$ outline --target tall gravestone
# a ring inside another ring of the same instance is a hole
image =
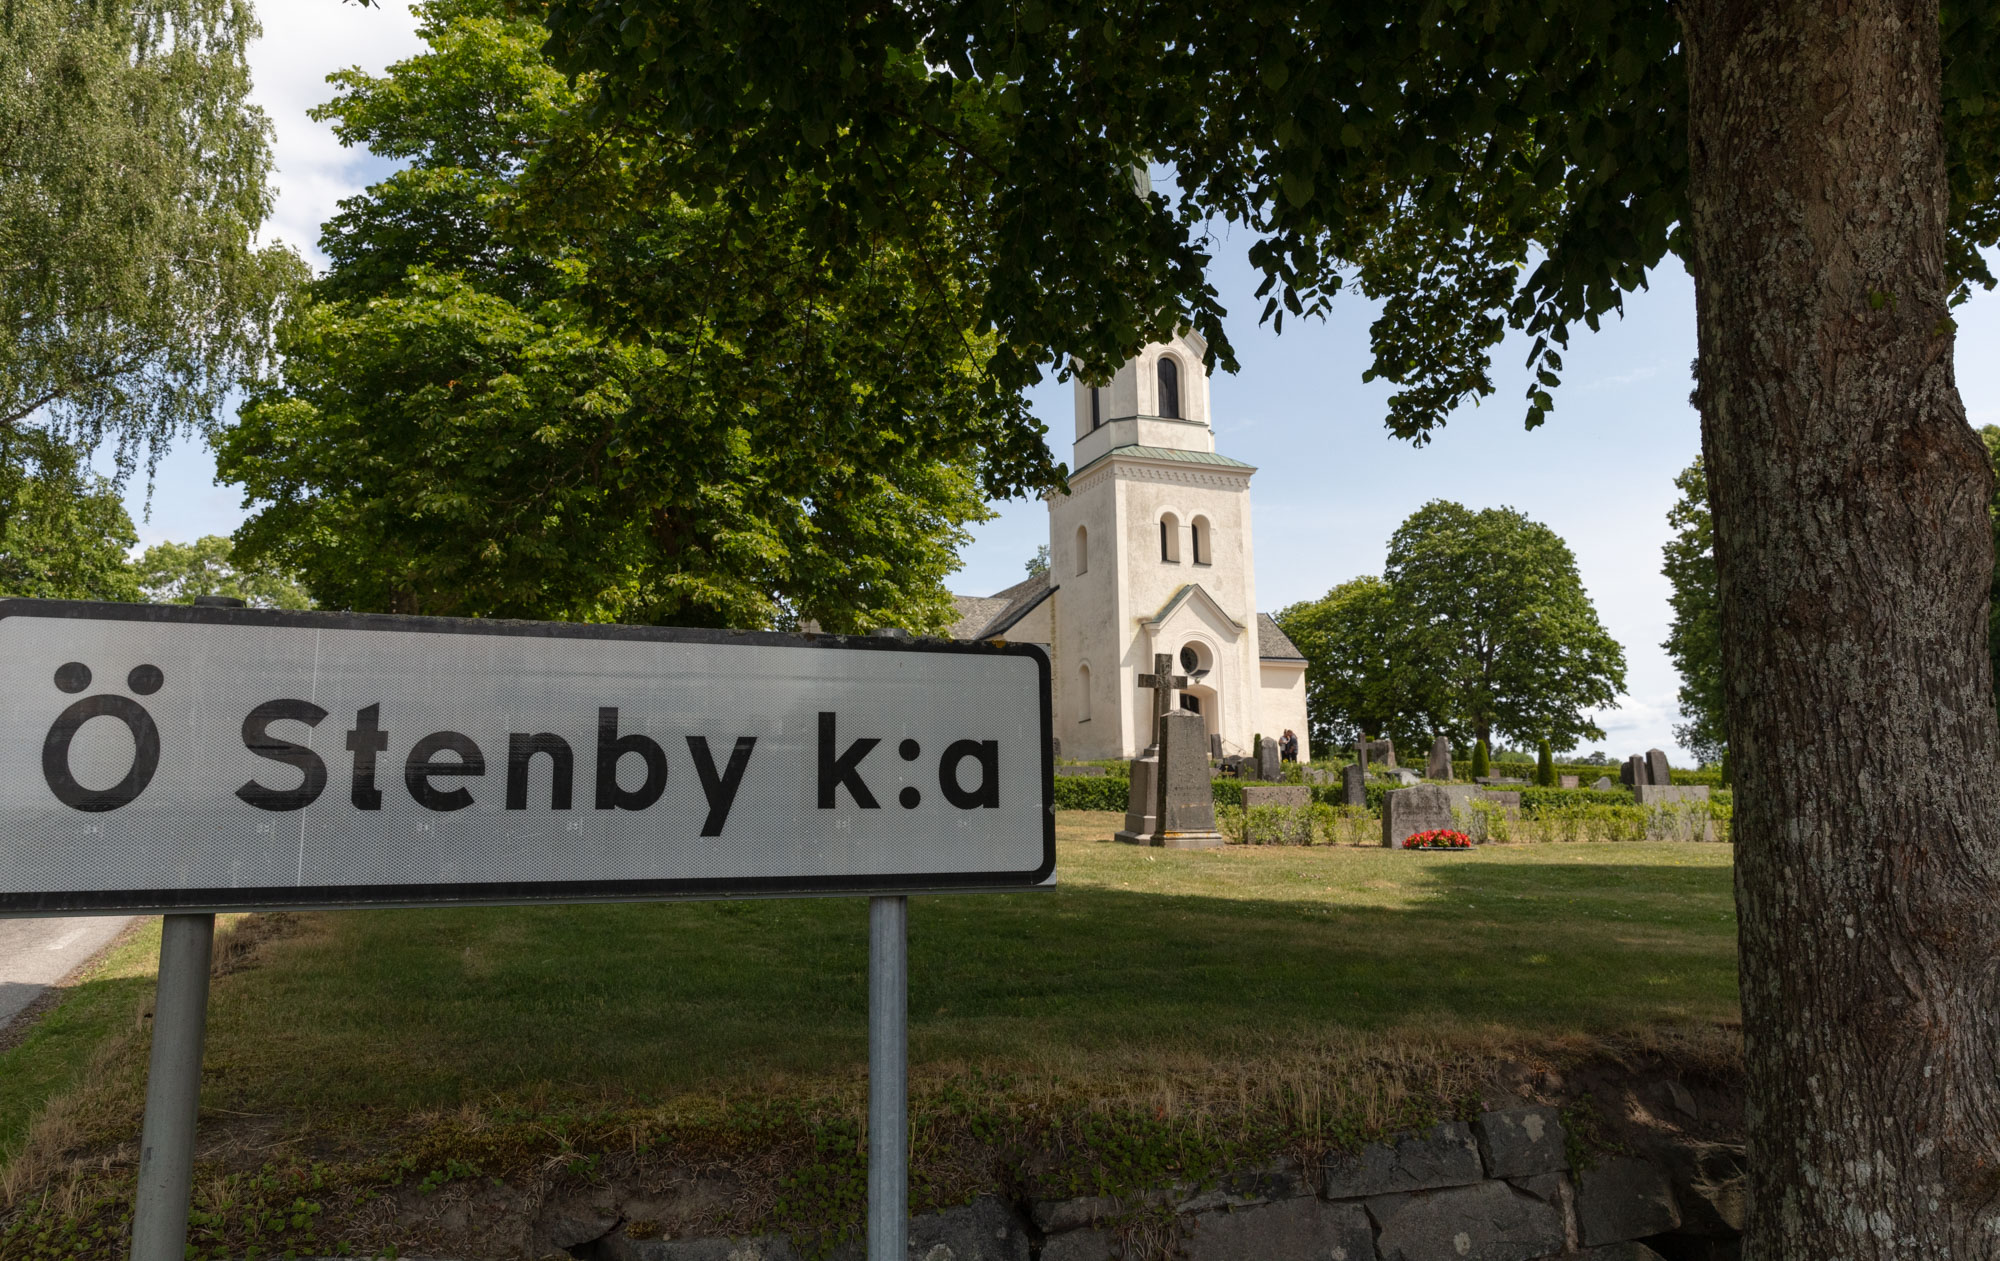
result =
[[[1206,725],[1202,716],[1187,710],[1163,715],[1159,727],[1159,763],[1155,813],[1157,827],[1151,844],[1168,848],[1193,849],[1219,847],[1226,841],[1216,829],[1212,785],[1206,761]]]
[[[1153,689],[1152,742],[1129,764],[1128,805],[1124,829],[1114,835],[1117,840],[1138,844],[1151,844],[1157,829],[1156,809],[1159,785],[1159,751],[1160,723],[1171,706],[1173,688],[1187,685],[1187,677],[1172,675],[1172,657],[1167,654],[1155,654],[1153,673],[1140,675],[1139,686]]]
[[[1657,748],[1647,751],[1645,758],[1648,774],[1647,783],[1656,786],[1664,786],[1672,784],[1670,767],[1666,754]]]
[[[1651,783],[1649,771],[1646,758],[1640,755],[1633,755],[1626,760],[1621,770],[1621,783],[1628,787],[1642,786]]]
[[[1343,805],[1366,807],[1366,771],[1359,763],[1350,763],[1342,769]]]
[[[1266,738],[1261,742],[1257,751],[1257,761],[1256,774],[1259,779],[1269,782],[1276,782],[1282,780],[1282,771],[1279,746],[1275,739]]]
[[[1454,777],[1451,749],[1447,738],[1441,735],[1435,739],[1426,764],[1425,778],[1432,780],[1450,780]]]
[[[1381,762],[1386,769],[1397,769],[1397,764],[1395,748],[1392,739],[1386,738],[1370,742],[1363,746],[1367,763]]]

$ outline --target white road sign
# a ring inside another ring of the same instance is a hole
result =
[[[1048,882],[1054,863],[1048,662],[1034,646],[22,600],[0,601],[0,913],[519,902],[1022,888]]]

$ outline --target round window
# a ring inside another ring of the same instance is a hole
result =
[[[1179,655],[1179,662],[1183,671],[1190,672],[1197,672],[1201,667],[1200,658],[1192,644],[1181,648]]]

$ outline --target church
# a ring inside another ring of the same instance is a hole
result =
[[[1188,684],[1175,703],[1203,716],[1212,747],[1226,754],[1248,754],[1255,734],[1275,741],[1287,729],[1298,735],[1300,760],[1309,759],[1304,657],[1270,618],[1256,609],[1249,491],[1255,467],[1215,451],[1203,339],[1191,331],[1166,344],[1148,346],[1101,388],[1075,382],[1075,439],[1068,494],[1049,495],[1049,569],[990,597],[956,597],[959,616],[951,634],[957,639],[1029,642],[1045,646],[1052,663],[1055,734],[1068,759],[1136,757],[1151,741],[1152,696],[1138,678],[1151,672],[1155,653],[1170,653]]]

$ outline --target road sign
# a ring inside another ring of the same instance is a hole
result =
[[[409,905],[1004,889],[1044,884],[1054,870],[1049,669],[1034,646],[72,602],[0,600],[0,913]]]

